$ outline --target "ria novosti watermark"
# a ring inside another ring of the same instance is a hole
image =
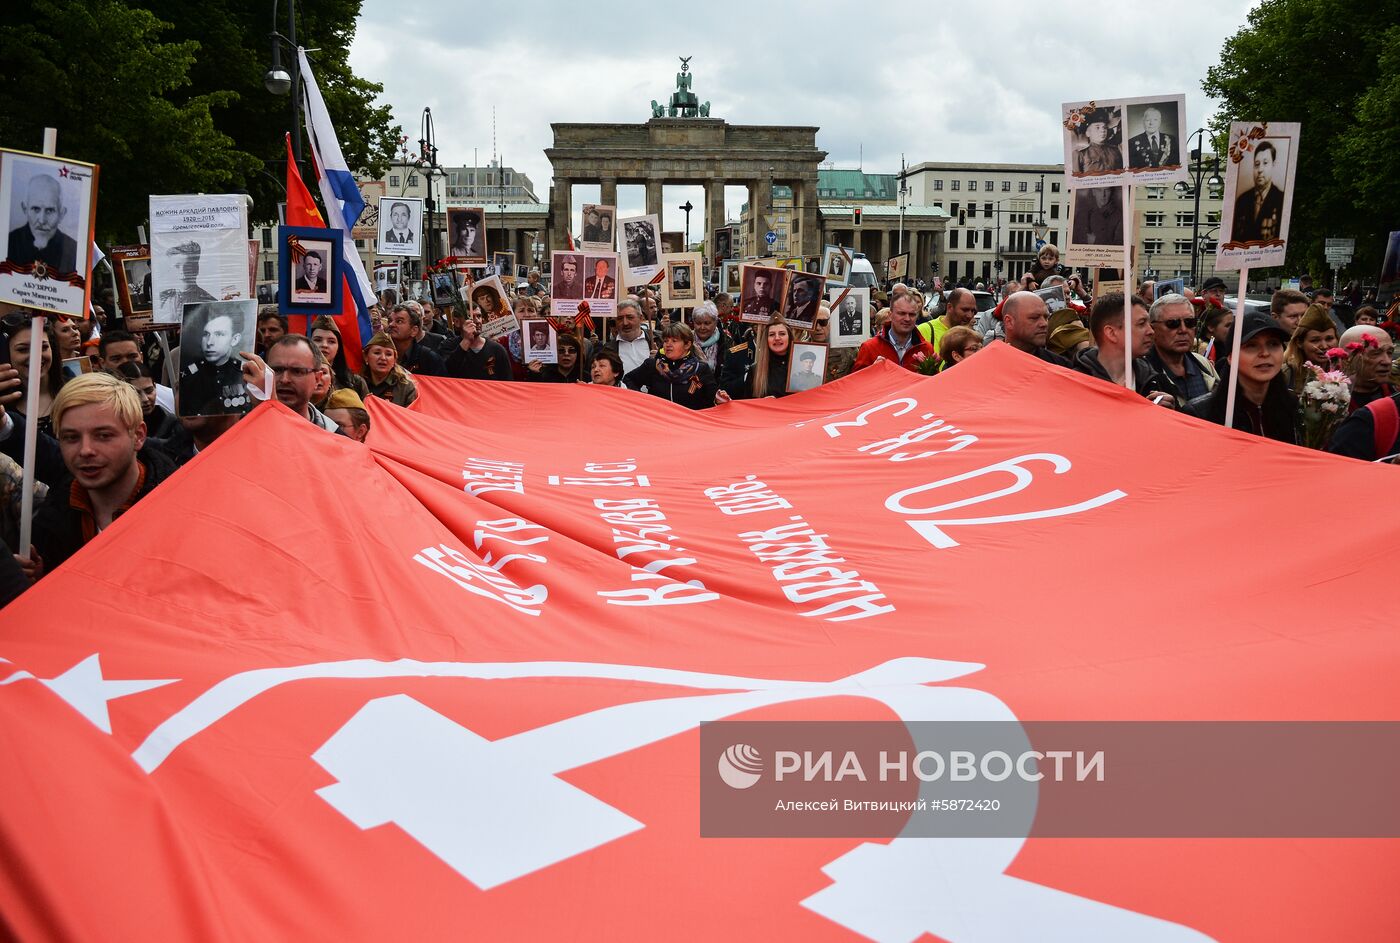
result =
[[[1385,784],[1400,781],[1400,723],[1141,722],[724,722],[701,725],[701,834],[714,837],[768,836],[1145,837],[1400,837],[1400,807]]]

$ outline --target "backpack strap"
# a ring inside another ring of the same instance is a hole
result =
[[[1374,429],[1374,460],[1378,460],[1388,455],[1400,432],[1400,407],[1397,407],[1395,396],[1386,396],[1368,403],[1366,407],[1371,413]]]

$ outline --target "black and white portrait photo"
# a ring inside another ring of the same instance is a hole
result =
[[[498,251],[492,253],[490,268],[491,272],[500,277],[507,285],[515,280],[515,253],[507,251]]]
[[[827,345],[795,341],[792,345],[787,382],[787,391],[792,393],[810,390],[822,384],[826,367]]]
[[[484,223],[485,215],[481,207],[473,207],[461,209],[448,209],[446,213],[449,240],[448,253],[458,259],[483,263],[487,262],[487,243]]]
[[[293,282],[291,294],[293,302],[300,304],[328,304],[330,300],[330,288],[333,263],[330,243],[320,243],[302,242],[305,253],[296,263],[296,274]]]
[[[772,267],[752,265],[742,265],[740,272],[740,291],[739,312],[741,320],[751,323],[766,324],[773,314],[781,313],[785,296],[788,271]]]
[[[1297,122],[1233,122],[1230,126],[1225,190],[1223,196],[1225,211],[1216,256],[1216,269],[1237,269],[1242,266],[1259,267],[1283,264],[1286,256],[1296,158],[1301,127]]]
[[[629,267],[639,267],[656,264],[658,254],[655,227],[643,220],[625,223],[626,248]]]
[[[376,250],[378,255],[416,257],[423,253],[420,239],[422,220],[423,200],[415,198],[384,196],[380,198],[378,205],[378,232]]]
[[[128,290],[126,298],[128,314],[149,314],[151,310],[152,295],[151,268],[149,256],[141,258],[122,259],[122,267]]]
[[[850,250],[842,246],[826,245],[823,251],[822,264],[820,270],[826,281],[828,287],[843,286],[848,283],[851,265],[853,258]]]
[[[257,301],[249,300],[201,302],[188,304],[182,314],[180,361],[182,365],[177,386],[177,415],[182,416],[241,414],[247,412],[255,402],[245,386],[239,350],[252,350]]]
[[[1234,242],[1267,242],[1280,238],[1284,205],[1284,191],[1278,181],[1280,171],[1286,168],[1286,142],[1275,142],[1264,138],[1254,146],[1251,153],[1236,167],[1237,181],[1230,240]],[[1284,161],[1280,160],[1280,143],[1285,151]]]
[[[585,257],[586,276],[584,286],[584,296],[591,300],[617,300],[617,281],[615,274],[617,258],[614,253],[607,254],[589,255]]]
[[[611,205],[595,204],[584,204],[583,209],[583,222],[580,241],[581,248],[588,250],[613,251],[615,247],[615,236],[614,223],[616,215],[616,207]]]
[[[729,227],[719,227],[713,231],[713,244],[714,248],[712,259],[718,262],[731,258],[733,251],[733,230]]]
[[[53,312],[85,317],[89,287],[89,249],[92,239],[92,202],[97,170],[92,165],[11,151],[0,151],[0,202],[7,225],[5,268],[0,274],[0,300]]]
[[[185,303],[246,299],[254,296],[249,276],[248,204],[243,194],[197,194],[189,195],[150,195],[150,251],[153,291],[153,322],[160,324],[181,324]],[[279,304],[282,284],[291,287],[283,275],[294,268],[281,260],[287,244],[278,241]],[[329,241],[321,229],[309,239]]]
[[[158,320],[167,323],[180,322],[187,304],[219,300],[214,294],[201,284],[201,276],[204,250],[202,242],[196,239],[189,239],[167,248],[164,253],[165,268],[174,275],[174,285],[162,289],[156,303]]]
[[[1175,101],[1162,101],[1127,106],[1128,139],[1128,164],[1130,168],[1157,168],[1181,164],[1179,133]]]
[[[534,361],[546,364],[553,364],[557,362],[557,340],[555,328],[547,319],[529,319],[521,322],[523,349],[523,357],[526,362]]]
[[[868,320],[870,289],[838,288],[830,291],[828,297],[834,321],[829,343],[831,347],[857,347],[869,337]]]
[[[585,280],[584,257],[583,253],[555,252],[551,256],[551,297],[556,299],[577,300],[584,298],[584,284]]]
[[[437,305],[451,305],[457,298],[457,280],[453,272],[441,272],[431,275],[432,302]]]
[[[808,328],[812,327],[824,294],[825,280],[820,273],[790,272],[787,288],[787,301],[783,313],[788,322],[795,327]]]
[[[665,275],[662,283],[661,306],[667,308],[692,308],[703,298],[701,281],[703,261],[701,253],[677,253],[662,256],[665,267]]]
[[[1123,247],[1123,213],[1121,189],[1107,188],[1098,188],[1093,190],[1077,192],[1074,196],[1071,244]]]
[[[738,292],[740,270],[742,263],[736,258],[722,262],[720,276],[720,291],[732,295]]]

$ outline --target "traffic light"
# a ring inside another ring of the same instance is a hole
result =
[[[862,223],[862,207],[857,206],[853,208],[853,225],[856,227],[860,227]]]

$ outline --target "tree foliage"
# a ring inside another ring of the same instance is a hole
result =
[[[137,227],[147,219],[149,194],[246,191],[254,197],[254,218],[270,221],[284,197],[284,137],[291,125],[290,99],[268,93],[262,83],[271,59],[272,4],[230,0],[130,0],[31,0],[8,14],[0,38],[0,140],[5,146],[38,151],[44,126],[58,127],[60,155],[101,164],[97,219],[99,242],[134,243]],[[387,106],[375,102],[382,86],[354,76],[347,59],[361,0],[302,0],[298,4],[298,41],[319,51],[309,55],[350,168],[382,173],[399,139]],[[288,0],[283,0],[279,15],[284,33]],[[292,53],[282,58],[289,72]]]
[[[1400,0],[1265,0],[1249,14],[1248,24],[1224,43],[1219,63],[1209,69],[1202,88],[1223,103],[1214,131],[1221,140],[1230,121],[1298,121],[1302,127],[1290,228],[1288,264],[1292,271],[1326,272],[1322,241],[1329,237],[1355,237],[1356,255],[1348,271],[1365,280],[1378,273],[1388,231],[1400,227],[1400,202],[1395,185],[1400,179],[1400,25]]]

